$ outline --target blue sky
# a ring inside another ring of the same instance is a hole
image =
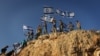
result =
[[[93,29],[100,30],[100,13],[99,15],[100,11],[99,12],[100,8],[100,1],[98,0],[0,0],[0,50],[3,46],[8,45],[10,46],[10,50],[12,48],[12,44],[16,42],[20,42],[27,37],[24,36],[23,28],[22,30],[22,28],[23,24],[33,27],[34,31],[35,31],[38,25],[41,24],[40,17],[43,16],[43,7],[46,5],[54,7],[56,9],[60,9],[64,11],[74,11],[75,13],[75,17],[73,19],[65,18],[60,17],[62,16],[54,15],[57,20],[62,19],[67,25],[69,21],[72,21],[75,25],[75,21],[78,20],[81,22],[82,28],[87,30],[89,29]],[[50,28],[51,25],[47,26]]]

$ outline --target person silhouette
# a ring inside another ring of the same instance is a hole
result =
[[[47,32],[47,22],[45,20],[43,24],[44,30],[44,34],[48,33]]]
[[[56,30],[56,20],[54,18],[52,21],[52,31],[55,32],[56,32],[57,28]]]
[[[81,25],[79,21],[77,19],[76,21],[76,25],[77,29],[81,29]]]
[[[59,31],[62,32],[63,32],[64,24],[61,19],[60,21],[59,19]]]
[[[70,23],[69,21],[68,27],[69,31],[70,31],[74,30],[74,26],[71,21]]]

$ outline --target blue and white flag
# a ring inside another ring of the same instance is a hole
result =
[[[24,25],[23,26],[23,30],[32,30],[32,27]]]
[[[16,48],[20,47],[20,43],[15,43],[12,45]]]
[[[17,55],[21,50],[22,45],[19,43],[14,43],[13,45],[15,49],[16,50],[14,50]]]
[[[41,20],[49,22],[52,22],[54,18],[49,15],[44,15],[41,19]]]
[[[56,9],[56,14],[60,15],[61,13],[62,12],[58,9]]]
[[[69,18],[73,18],[75,15],[75,13],[73,12],[68,12],[68,16]]]
[[[58,9],[56,9],[56,14],[57,14],[64,17],[66,16],[66,12],[62,11]]]
[[[44,7],[44,11],[43,9],[45,15],[46,14],[53,14],[54,13],[53,9],[54,11],[53,7]]]
[[[66,12],[63,12],[62,10],[61,15],[61,16],[65,17],[66,16]]]

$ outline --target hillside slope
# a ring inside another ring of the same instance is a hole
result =
[[[52,33],[48,35],[41,35],[38,40],[34,40],[27,43],[29,44],[17,55],[20,56],[96,56],[100,54],[100,53],[99,49],[100,50],[99,46],[100,34],[98,34],[92,31],[79,30],[75,30],[67,33]]]

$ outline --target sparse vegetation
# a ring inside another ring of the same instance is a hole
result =
[[[100,52],[100,42],[99,44],[100,40],[100,34],[98,34],[94,31],[78,30],[75,30],[71,31],[67,33],[52,33],[48,35],[43,35],[39,36],[38,40],[34,40],[27,43],[29,44],[17,55],[20,56],[99,56]]]

